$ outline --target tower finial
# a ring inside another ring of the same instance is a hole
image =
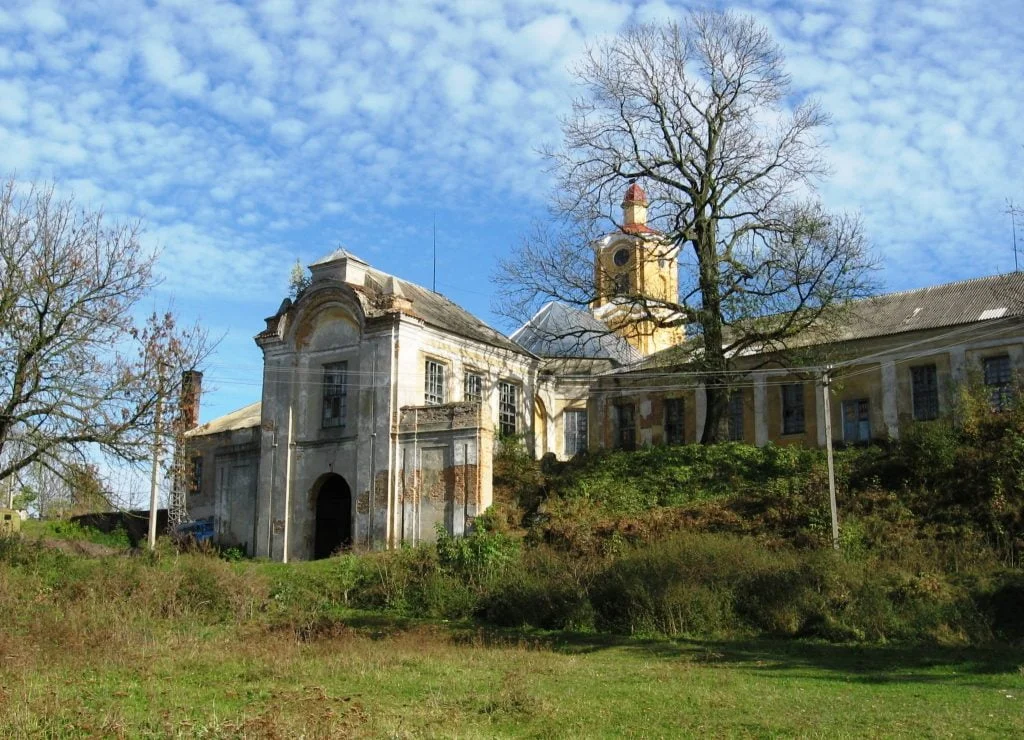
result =
[[[647,225],[647,209],[648,203],[646,194],[641,186],[637,183],[635,179],[631,179],[621,204],[623,211],[623,231],[630,233],[651,231]]]

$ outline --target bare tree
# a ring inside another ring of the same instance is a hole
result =
[[[611,229],[626,229],[618,209],[628,182],[641,182],[649,200],[651,230],[641,235],[652,246],[651,258],[678,257],[680,266],[679,295],[665,300],[622,292],[616,299],[637,327],[685,326],[700,348],[687,356],[705,375],[709,415],[701,441],[717,440],[728,400],[728,372],[736,356],[753,351],[778,352],[813,327],[821,338],[845,301],[870,294],[873,263],[857,217],[827,212],[815,197],[813,183],[826,172],[818,133],[829,119],[812,100],[793,105],[780,49],[766,30],[750,18],[727,13],[694,12],[680,24],[635,27],[590,51],[574,74],[586,92],[563,123],[564,146],[547,153],[558,181],[553,221],[528,239],[500,268],[502,300],[497,309],[518,321],[530,316],[543,301],[557,300],[583,307],[594,305],[606,276],[595,274],[594,240]]]
[[[140,301],[154,285],[154,256],[142,249],[139,224],[107,225],[102,213],[77,209],[71,200],[57,198],[52,187],[20,186],[12,177],[0,188],[0,482],[40,464],[71,482],[96,454],[109,455],[126,462],[142,462],[148,453],[159,397],[174,397],[183,371],[205,360],[212,348],[206,332],[198,326],[180,328],[173,313],[155,314],[140,322],[134,317]]]

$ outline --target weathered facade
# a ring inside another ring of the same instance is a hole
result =
[[[319,558],[346,548],[374,549],[432,540],[438,528],[459,536],[491,502],[491,460],[496,438],[515,435],[537,458],[548,453],[564,460],[587,449],[690,443],[700,439],[707,418],[705,392],[681,323],[663,314],[646,314],[659,320],[635,322],[644,300],[671,305],[678,291],[678,255],[662,247],[646,222],[646,198],[638,185],[631,185],[623,202],[623,229],[594,244],[595,301],[586,312],[551,302],[509,338],[495,331],[437,293],[376,270],[342,249],[311,265],[312,283],[294,301],[286,300],[256,339],[264,354],[262,401],[189,431],[194,477],[188,498],[190,517],[212,517],[219,542],[278,560]],[[988,389],[994,405],[1006,404],[1024,367],[1024,272],[872,298],[854,304],[840,332],[803,341],[804,363],[766,353],[736,357],[725,437],[755,444],[826,444],[824,372],[828,371],[833,441],[851,443],[898,437],[908,424],[948,415],[956,386],[972,378]]]
[[[490,459],[495,432],[521,436],[531,445],[538,358],[439,295],[376,270],[342,249],[311,266],[312,282],[294,302],[287,300],[255,339],[264,352],[263,401],[189,432],[193,454],[205,474],[190,501],[191,517],[212,516],[221,543],[243,546],[252,554],[282,560],[318,558],[344,548],[374,549],[434,539],[436,524],[457,535],[491,503]]]
[[[724,437],[754,444],[796,444],[824,446],[826,440],[824,392],[827,372],[833,442],[851,444],[898,437],[909,424],[950,415],[956,388],[970,381],[991,395],[993,406],[1006,405],[1024,372],[1024,272],[874,297],[853,304],[844,327],[827,344],[805,344],[799,351],[814,362],[795,366],[767,353],[735,358],[736,369]],[[595,380],[589,400],[592,448],[692,442],[700,438],[707,413],[701,375],[688,366],[685,353],[670,350]]]

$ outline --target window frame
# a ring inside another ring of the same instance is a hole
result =
[[[570,458],[588,450],[588,440],[589,426],[586,408],[568,408],[563,410],[563,436],[564,452],[566,456]],[[571,444],[570,440],[575,440],[575,444]],[[571,424],[570,418],[574,420]]]
[[[937,367],[935,363],[910,367],[911,379],[911,406],[912,416],[915,421],[930,421],[938,418],[940,414]]]
[[[1013,401],[1013,368],[1011,358],[1008,353],[982,358],[982,371],[984,384],[989,390],[990,403],[993,411],[1000,412],[1009,410]],[[997,362],[1001,365],[994,371],[990,372]]]
[[[517,383],[507,380],[499,380],[498,423],[499,437],[515,437],[519,432],[519,403],[520,387]]]
[[[478,371],[472,370],[466,370],[464,373],[463,386],[463,397],[464,401],[469,402],[483,403],[484,397],[484,375]],[[477,388],[475,393],[471,393],[470,386],[470,379],[475,379]]]
[[[681,397],[673,397],[663,399],[663,431],[665,445],[680,445],[685,444],[685,399]],[[676,409],[678,413],[673,413],[671,409]]]
[[[322,386],[321,429],[344,429],[346,425],[347,409],[348,361],[333,362],[322,365]]]
[[[427,357],[424,361],[424,405],[429,406],[445,405],[448,397],[447,388],[447,364],[435,358]],[[438,371],[432,374],[432,370]]]
[[[782,434],[788,436],[806,434],[806,409],[804,387],[804,383],[789,383],[780,385]]]
[[[188,483],[188,493],[193,496],[201,495],[202,491],[203,459],[203,455],[195,455],[191,457],[190,476]]]
[[[629,451],[636,450],[636,404],[632,402],[622,402],[614,404],[615,414],[615,448]]]
[[[727,435],[729,440],[741,442],[745,440],[744,400],[742,390],[734,390],[729,395],[727,407]]]
[[[843,399],[840,404],[841,418],[843,433],[843,440],[848,443],[853,444],[868,442],[872,439],[871,427],[870,398]],[[857,419],[848,419],[850,409],[856,414]],[[855,435],[847,434],[850,428],[856,429]],[[848,428],[848,423],[854,426]]]

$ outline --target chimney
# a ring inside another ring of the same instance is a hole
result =
[[[179,407],[182,429],[186,431],[196,427],[199,422],[200,402],[203,374],[195,369],[182,372]]]
[[[651,231],[647,226],[647,210],[648,202],[644,191],[638,183],[632,182],[627,189],[622,203],[623,213],[623,231],[630,233]]]

